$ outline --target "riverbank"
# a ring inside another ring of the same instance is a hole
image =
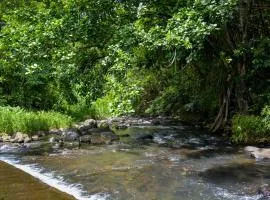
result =
[[[37,179],[30,175],[0,160],[0,199],[3,200],[72,200],[76,199],[71,196],[61,192],[43,183]]]

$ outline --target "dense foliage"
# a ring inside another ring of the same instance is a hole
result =
[[[235,115],[233,118],[233,130],[232,141],[236,143],[248,143],[252,144],[253,143],[268,144],[270,141],[270,107],[268,106],[263,109],[263,110],[260,116]]]
[[[118,0],[114,1],[104,0],[61,0],[53,1],[49,0],[13,1],[3,0],[0,5],[0,106],[17,106],[32,110],[50,110],[59,111],[79,119],[88,114],[94,113],[98,118],[123,115],[169,115],[180,116],[183,120],[188,116],[196,116],[196,120],[206,120],[212,123],[212,130],[215,131],[227,125],[235,114],[247,115],[248,114],[259,115],[264,107],[270,104],[270,3],[264,0],[255,1],[251,0],[150,0]],[[234,122],[238,121],[236,116]]]

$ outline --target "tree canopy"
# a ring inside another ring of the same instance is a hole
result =
[[[186,116],[190,113],[212,122],[212,129],[215,131],[225,126],[236,113],[258,115],[264,107],[270,104],[270,3],[265,0],[175,0],[114,0],[61,0],[53,1],[49,0],[13,1],[3,0],[0,5],[0,104],[38,110],[53,110],[65,112],[69,106],[79,104],[94,107],[105,116],[134,115],[169,115]]]

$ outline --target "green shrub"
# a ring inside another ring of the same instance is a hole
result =
[[[263,122],[264,122],[267,129],[268,130],[270,130],[270,106],[265,106],[263,110],[262,111]]]
[[[269,120],[267,120],[267,117],[263,116],[251,116],[241,115],[237,115],[233,117],[232,138],[231,138],[234,143],[244,143],[248,144],[257,143],[257,144],[262,143],[266,143],[270,141],[270,135]],[[269,114],[268,117],[270,116]]]
[[[72,118],[66,115],[60,114],[62,113],[52,112],[47,112],[41,111],[37,112],[31,111],[27,111],[21,108],[17,107],[0,107],[0,132],[11,133],[13,133],[19,131],[26,133],[31,133],[37,131],[48,130],[52,128],[61,128],[68,127],[70,126],[72,122]]]
[[[113,116],[112,111],[111,107],[112,107],[111,99],[109,95],[107,95],[102,98],[97,99],[92,105],[93,112],[95,116],[95,118],[99,119],[103,119]]]
[[[85,100],[81,100],[76,103],[77,104],[67,105],[64,107],[62,112],[69,116],[70,116],[76,121],[82,121],[88,118],[96,118],[96,117],[95,111],[93,107],[90,103],[88,104]]]

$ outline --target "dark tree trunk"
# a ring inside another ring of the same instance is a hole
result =
[[[231,95],[231,75],[229,75],[227,79],[227,83],[226,86],[220,96],[220,108],[215,120],[211,128],[213,132],[215,132],[227,123],[229,110]]]
[[[248,110],[248,98],[247,91],[244,79],[245,73],[246,75],[246,71],[245,62],[244,64],[238,63],[237,68],[237,72],[239,77],[238,78],[236,81],[235,86],[235,91],[236,101],[237,99],[238,110],[240,114],[247,114]]]

